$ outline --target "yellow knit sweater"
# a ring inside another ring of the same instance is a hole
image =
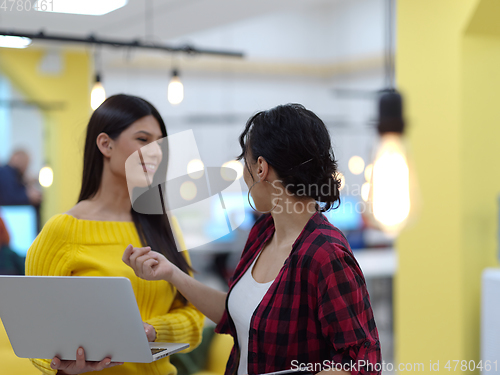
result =
[[[143,321],[153,325],[156,331],[158,342],[178,342],[189,343],[191,351],[200,343],[204,317],[192,304],[184,305],[176,296],[176,289],[172,290],[171,285],[164,281],[146,281],[135,276],[134,271],[122,262],[122,255],[127,245],[131,244],[139,248],[141,244],[135,226],[132,222],[111,222],[80,220],[66,214],[55,215],[48,221],[28,251],[26,262],[26,275],[95,276],[122,276],[130,278]],[[101,374],[142,375],[159,374],[164,375],[177,374],[168,357],[148,364],[130,363],[103,370]],[[32,359],[33,364],[45,374],[56,374],[50,367],[50,360]]]

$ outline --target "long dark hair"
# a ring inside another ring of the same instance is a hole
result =
[[[340,187],[341,183],[337,173],[337,162],[334,155],[328,130],[322,120],[315,114],[301,105],[292,103],[278,106],[269,110],[260,112],[251,117],[247,122],[245,128],[239,137],[239,141],[242,151],[238,159],[244,158],[246,166],[253,180],[253,176],[247,163],[248,150],[251,151],[252,162],[256,162],[259,156],[263,157],[274,169],[288,191],[293,194],[311,197],[322,204],[317,207],[322,211],[328,211],[337,202],[336,209],[340,204]]]
[[[108,97],[93,113],[88,124],[84,152],[82,185],[78,202],[92,198],[97,192],[101,183],[103,170],[104,158],[96,143],[96,139],[100,133],[106,133],[111,139],[115,139],[134,122],[146,116],[151,115],[158,121],[163,137],[168,137],[164,122],[156,108],[149,102],[141,98],[123,94]],[[143,246],[148,246],[161,253],[181,270],[187,273],[193,270],[184,257],[177,249],[167,214],[148,215],[139,213],[131,209],[132,218]]]

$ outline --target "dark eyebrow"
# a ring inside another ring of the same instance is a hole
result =
[[[139,133],[143,133],[149,136],[152,136],[152,134],[146,131],[142,130],[139,131],[137,131],[137,132],[133,134],[135,135]],[[162,136],[164,135],[160,136],[156,139],[159,140],[161,139],[165,137]]]

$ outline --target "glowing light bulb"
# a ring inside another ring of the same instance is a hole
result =
[[[365,167],[365,163],[362,157],[358,156],[353,156],[349,159],[348,166],[349,170],[355,175],[358,175],[362,173]]]
[[[364,176],[370,184],[368,203],[371,209],[370,217],[375,225],[388,234],[394,237],[401,231],[411,218],[415,218],[415,212],[417,207],[418,195],[415,176],[411,173],[403,140],[405,125],[403,114],[403,97],[393,88],[382,91],[379,100],[379,115],[377,129],[380,136],[380,143],[375,156],[371,173],[370,174],[368,166]]]
[[[180,188],[180,194],[183,199],[187,201],[192,200],[196,197],[197,193],[197,188],[195,184],[191,181],[187,181],[183,182]]]
[[[99,75],[96,75],[96,80],[91,93],[91,107],[94,111],[95,110],[104,102],[106,98],[106,94]]]
[[[46,166],[40,170],[39,175],[39,182],[41,186],[47,188],[51,186],[53,182],[53,171],[50,167]]]
[[[182,83],[180,80],[177,70],[173,70],[172,78],[168,86],[168,100],[172,105],[176,105],[182,102],[184,98],[184,88]]]
[[[228,174],[225,168],[230,168],[235,170],[237,174],[236,180],[242,177],[243,173],[243,166],[239,161],[235,160],[231,160],[223,164],[221,170],[221,175],[224,180],[231,181],[233,177],[229,174]]]
[[[370,197],[374,218],[383,230],[389,233],[397,233],[405,224],[408,218],[410,211],[410,176],[405,149],[402,143],[401,133],[384,133],[381,138],[381,143],[374,162],[371,182]]]
[[[204,174],[204,164],[201,160],[197,159],[193,159],[188,163],[187,168],[187,172],[189,176],[193,179],[197,179],[201,178]]]

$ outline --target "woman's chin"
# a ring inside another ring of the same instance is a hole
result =
[[[127,184],[129,188],[130,191],[130,189],[139,188],[145,188],[150,187],[153,180],[154,175],[144,174],[143,172],[142,176],[136,176],[133,178],[127,178]]]
[[[153,182],[156,171],[144,170],[141,166],[141,168],[128,169],[126,175],[127,183],[129,187],[133,188],[137,187],[144,188],[149,187]]]

